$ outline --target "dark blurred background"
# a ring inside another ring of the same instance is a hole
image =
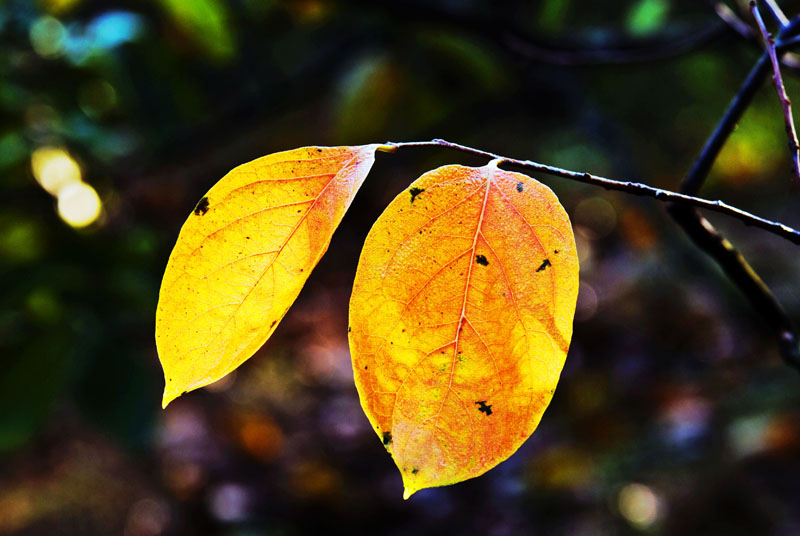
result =
[[[206,190],[234,166],[262,155],[306,145],[342,145],[441,137],[511,156],[675,189],[759,53],[758,47],[724,26],[707,2],[668,0],[496,2],[477,0],[328,2],[321,0],[7,0],[0,2],[0,503],[0,535],[298,535],[345,530],[379,534],[800,534],[800,375],[782,364],[770,329],[712,263],[690,243],[657,203],[551,177],[538,177],[557,192],[574,223],[581,260],[581,285],[573,342],[559,388],[537,431],[516,454],[483,477],[451,487],[426,490],[403,502],[400,476],[361,411],[352,378],[346,334],[347,307],[358,254],[371,224],[393,197],[424,171],[446,163],[483,164],[445,149],[417,149],[382,155],[305,289],[271,340],[234,375],[160,409],[163,379],[154,344],[154,315],[160,279],[182,222]],[[773,88],[765,85],[726,146],[702,194],[799,227],[800,187],[792,183],[780,109]],[[749,258],[795,319],[800,319],[799,259],[797,246],[724,217],[709,215]],[[800,98],[800,85],[787,70],[788,95]],[[750,25],[746,9],[729,4]],[[783,2],[791,15],[800,5]]]

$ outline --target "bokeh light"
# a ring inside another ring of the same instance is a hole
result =
[[[60,56],[64,50],[64,44],[67,36],[67,32],[62,23],[56,18],[49,16],[44,16],[37,19],[31,27],[29,35],[32,46],[36,53],[45,58],[54,58]]]
[[[58,211],[61,218],[72,227],[79,228],[85,227],[96,221],[99,217],[102,211],[102,204],[96,191],[91,186],[84,183],[73,183],[61,189],[58,195]]]
[[[52,195],[58,196],[61,189],[68,185],[81,182],[81,170],[78,164],[64,149],[53,147],[42,147],[35,150],[31,157],[31,165],[34,176],[41,186]]]
[[[660,500],[656,494],[648,487],[641,484],[633,483],[625,486],[621,489],[618,498],[618,507],[621,515],[632,525],[638,528],[645,529],[651,527],[658,519],[660,515]]]
[[[601,197],[595,196],[580,201],[576,206],[573,212],[572,219],[579,232],[589,239],[595,240],[606,237],[615,229],[617,222],[617,216],[615,208],[605,199]]]
[[[93,80],[84,84],[79,88],[78,95],[78,101],[81,109],[88,117],[99,117],[111,110],[117,105],[117,93],[113,86],[105,80]]]

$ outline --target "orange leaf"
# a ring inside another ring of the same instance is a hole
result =
[[[373,164],[376,145],[354,147],[307,147],[269,155],[237,167],[220,180],[200,201],[184,225],[171,255],[163,278],[156,317],[156,342],[166,381],[163,406],[187,391],[199,388],[220,379],[243,363],[267,340],[296,298],[309,275],[327,249],[333,233]]]
[[[480,475],[510,456],[534,431],[554,392],[569,347],[578,288],[578,263],[574,238],[567,215],[551,190],[526,175],[499,170],[493,163],[485,167],[446,166],[424,174],[393,201],[372,228],[361,255],[350,305],[350,344],[356,383],[364,410],[403,475],[406,498],[420,489],[451,484]]]

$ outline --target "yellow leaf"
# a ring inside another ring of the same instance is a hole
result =
[[[573,233],[567,215],[552,191],[526,175],[504,171],[491,164],[485,167],[446,166],[424,174],[390,204],[370,231],[360,258],[350,305],[350,344],[356,383],[364,411],[401,472],[405,488],[404,498],[423,488],[453,484],[482,474],[510,456],[533,432],[552,397],[568,350],[578,290],[578,263]]]
[[[156,317],[156,342],[166,381],[163,406],[187,391],[199,388],[220,379],[243,363],[267,340],[296,298],[309,275],[327,249],[332,235],[372,165],[378,144],[354,147],[308,147],[269,155],[237,167],[220,180],[200,201],[182,228],[163,277]]]

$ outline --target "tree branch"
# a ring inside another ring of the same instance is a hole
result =
[[[793,168],[796,179],[800,180],[800,144],[798,144],[798,140],[791,109],[791,102],[786,92],[781,73],[779,61],[775,48],[775,41],[768,32],[755,1],[750,1],[750,9],[762,35],[766,51],[770,59],[773,71],[773,84],[776,90],[782,109],[784,118],[785,128],[793,163]],[[777,14],[782,14],[779,7],[774,6],[773,12],[779,20],[783,20]],[[787,21],[783,26],[789,25]]]
[[[429,141],[413,142],[387,142],[382,150],[392,152],[400,148],[421,147],[443,147],[490,159],[500,159],[506,164],[516,167],[543,173],[597,186],[610,190],[622,191],[633,195],[650,197],[663,202],[669,202],[679,205],[703,208],[733,217],[745,224],[766,230],[800,246],[800,231],[781,223],[765,219],[718,200],[708,200],[688,194],[670,191],[635,182],[615,180],[582,172],[568,170],[527,160],[520,160],[502,156],[486,151],[439,139]]]
[[[775,296],[739,251],[706,219],[695,209],[686,206],[670,205],[667,209],[673,218],[684,230],[688,236],[697,247],[712,258],[725,273],[731,281],[744,295],[756,311],[776,333],[778,340],[780,353],[785,362],[794,368],[800,369],[800,340],[791,320]]]
[[[745,296],[754,308],[776,332],[781,356],[789,366],[800,369],[800,338],[790,319],[771,291],[736,248],[695,209],[684,205],[670,204],[668,210],[672,217],[684,230],[697,247],[711,257]],[[735,96],[682,183],[681,192],[687,194],[697,194],[722,147],[749,104],[758,88],[762,85],[769,69],[769,55],[765,51],[753,68]],[[799,22],[795,20],[782,27],[780,37],[789,38]]]

